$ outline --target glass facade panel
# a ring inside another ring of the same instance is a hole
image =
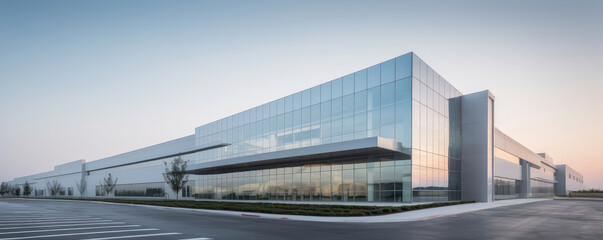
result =
[[[376,65],[369,68],[368,67],[367,84],[367,88],[372,88],[380,85],[381,83],[381,79],[380,73],[381,75],[380,65]]]
[[[396,106],[407,104],[412,105],[411,114],[397,113],[407,111],[407,106],[396,110],[396,131],[412,130],[412,134],[404,135],[402,132],[402,138],[409,137],[409,139],[400,141],[403,145],[407,142],[412,142],[412,179],[413,201],[437,201],[460,200],[460,106],[457,99],[451,99],[445,88],[441,87],[441,82],[448,83],[438,76],[437,87],[434,72],[421,60],[413,55],[411,60],[411,56],[402,56],[396,59],[396,79],[401,79],[396,82]],[[412,61],[412,67],[405,68],[402,63]],[[405,121],[412,122],[412,124],[404,125]],[[399,124],[406,127],[398,128]],[[408,96],[412,99],[404,98]]]
[[[410,202],[411,188],[402,186],[410,186],[410,167],[409,160],[399,160],[400,165],[394,165],[394,155],[377,158],[370,157],[350,159],[336,162],[322,163],[320,164],[246,171],[242,172],[205,175],[198,176],[196,187],[191,190],[190,194],[198,199],[244,200],[248,199],[294,201],[351,201]],[[387,164],[383,165],[380,159],[387,159]]]
[[[534,179],[531,179],[530,185],[531,191],[531,197],[540,198],[550,198],[554,197],[554,183],[550,182],[547,182]]]
[[[381,66],[380,70],[381,70],[380,74],[381,80],[381,84],[384,84],[395,81],[395,59],[393,59],[380,64]]]
[[[114,193],[115,197],[165,197],[165,183],[161,182],[151,183],[129,184],[119,184],[115,186]]]
[[[343,94],[344,96],[352,93],[355,91],[354,86],[354,76],[355,75],[351,74],[344,77],[343,78]]]
[[[521,191],[521,181],[519,180],[508,179],[499,177],[495,177],[495,187],[494,199],[496,200],[509,199],[518,198]]]
[[[355,91],[357,92],[365,90],[367,87],[367,72],[366,70],[363,70],[359,71],[354,74],[355,78]]]

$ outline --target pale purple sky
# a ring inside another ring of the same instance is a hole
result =
[[[91,161],[192,134],[195,127],[341,76],[402,54],[413,51],[464,94],[489,89],[496,97],[496,126],[534,151],[550,153],[557,163],[567,163],[584,175],[586,187],[603,188],[603,98],[599,96],[603,90],[603,3],[599,1],[414,1],[410,2],[394,1],[306,1],[300,3],[277,1],[214,1],[0,1],[0,181],[51,170],[56,165],[79,159]]]

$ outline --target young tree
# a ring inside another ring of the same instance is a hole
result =
[[[23,195],[25,196],[29,196],[31,193],[33,189],[32,189],[30,184],[26,181],[24,184],[23,189]]]
[[[2,182],[0,185],[0,194],[2,197],[6,194],[10,193],[10,187],[7,182]]]
[[[165,168],[165,172],[163,176],[166,182],[172,190],[176,195],[177,201],[179,200],[178,196],[180,191],[185,185],[188,181],[188,175],[186,175],[187,161],[183,161],[180,157],[176,157],[171,163],[169,168],[167,162],[164,162]]]
[[[114,189],[116,185],[118,179],[117,177],[114,181],[112,178],[112,176],[109,172],[109,176],[108,178],[104,178],[104,185],[102,181],[101,184],[100,182],[101,188],[105,191],[107,198],[110,194]]]
[[[83,197],[85,192],[87,188],[87,182],[83,176],[82,179],[78,182],[76,182],[76,184],[77,188],[80,193],[80,197]]]
[[[51,181],[53,182],[47,182],[47,186],[48,192],[49,192],[51,196],[55,196],[59,194],[62,187],[61,183],[57,180],[55,179]]]

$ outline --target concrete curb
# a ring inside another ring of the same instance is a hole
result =
[[[406,212],[376,216],[352,217],[333,217],[311,216],[275,214],[261,213],[217,210],[182,208],[158,206],[137,204],[119,203],[79,200],[78,201],[106,204],[136,206],[164,210],[195,212],[228,215],[232,216],[284,220],[323,222],[365,223],[405,222],[414,221],[420,221],[458,214],[500,207],[552,200],[550,199],[516,199],[512,200],[497,201],[490,203],[473,203],[456,205],[417,210]],[[21,198],[19,199],[34,200],[63,201],[72,201],[74,200],[52,199],[35,199]]]
[[[603,201],[603,198],[583,198],[574,197],[570,198],[554,198],[554,200],[560,200],[577,201]]]

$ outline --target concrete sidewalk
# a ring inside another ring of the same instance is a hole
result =
[[[305,221],[324,222],[368,223],[395,222],[418,221],[456,214],[475,211],[492,208],[506,206],[552,200],[550,199],[515,199],[511,200],[496,201],[491,203],[475,203],[441,207],[432,208],[392,214],[377,216],[353,217],[334,217],[312,216],[288,215],[244,212],[230,211],[195,209],[191,209],[168,207],[164,207],[145,205],[137,205],[135,206],[148,207],[158,209],[184,211],[188,212],[193,211],[228,215],[271,219]]]

